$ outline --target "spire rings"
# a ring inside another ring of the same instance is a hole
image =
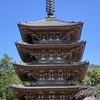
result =
[[[50,17],[54,15],[55,9],[55,1],[53,0],[46,0],[46,10],[48,17]]]

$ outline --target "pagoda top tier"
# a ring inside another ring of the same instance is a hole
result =
[[[20,23],[18,25],[21,36],[23,41],[31,44],[34,43],[34,38],[36,39],[39,44],[40,41],[40,44],[42,40],[45,39],[47,41],[49,41],[49,39],[54,38],[54,40],[56,43],[55,39],[56,40],[59,38],[61,41],[64,39],[68,40],[68,42],[78,42],[76,41],[80,40],[81,33],[83,25],[83,23],[81,22],[70,22],[59,20],[53,17],[51,18],[46,18],[42,20],[34,22],[30,22]],[[64,42],[60,42],[62,43]],[[35,42],[36,44],[36,41]]]

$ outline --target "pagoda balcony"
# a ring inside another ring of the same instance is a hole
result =
[[[34,84],[37,85],[41,85],[39,86],[46,85],[48,86],[49,85],[54,85],[52,86],[57,85],[66,85],[68,83],[64,80],[42,80],[38,81]]]
[[[65,61],[59,60],[60,61],[56,60],[50,61],[45,60],[42,60],[38,61],[33,61],[25,64],[29,65],[33,64],[34,65],[48,65],[46,64],[51,65],[56,65],[60,64],[61,65],[72,64],[76,65],[81,62],[67,61],[69,60]],[[24,64],[23,62],[22,64]]]
[[[44,40],[46,39],[38,41],[33,40],[32,43],[35,44],[66,44],[71,42],[67,40],[58,40],[60,39],[56,40]]]

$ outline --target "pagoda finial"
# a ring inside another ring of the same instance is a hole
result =
[[[55,9],[55,1],[53,0],[46,0],[46,10],[48,17],[53,17]]]

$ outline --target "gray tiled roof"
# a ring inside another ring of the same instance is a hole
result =
[[[65,67],[72,67],[79,66],[80,67],[85,64],[86,65],[90,64],[89,63],[88,61],[83,61],[85,62],[73,62],[69,64],[67,63],[60,63],[56,64],[58,63],[50,64],[51,63],[47,64],[49,63],[38,64],[40,63],[36,64],[24,63],[25,62],[19,63],[13,63],[14,65],[18,67],[19,64],[19,66],[30,67],[43,67],[41,66],[45,67],[49,67],[47,66],[52,67],[62,67],[60,66]]]
[[[82,24],[82,22],[70,22],[59,20],[54,17],[50,17],[52,18],[46,18],[42,20],[33,22],[28,22],[24,23],[20,22],[19,25],[32,26],[70,26]]]
[[[33,87],[21,85],[20,84],[16,85],[17,84],[13,84],[10,86],[14,88],[27,89],[51,89],[55,88],[62,89],[62,88],[66,89],[70,89],[73,88],[71,89],[76,88],[81,88],[79,87],[83,88],[86,88],[86,86],[79,86],[81,85],[73,86],[33,86]]]
[[[18,41],[14,43],[16,43],[16,45],[27,46],[32,48],[33,46],[33,48],[37,47],[41,48],[41,46],[44,47],[53,47],[60,46],[58,47],[63,47],[67,46],[65,47],[72,46],[77,46],[85,44],[87,42],[84,40],[82,41],[75,42],[64,44],[52,44],[54,43],[48,44],[41,44],[43,43],[39,44],[41,43],[37,44],[29,44],[25,42],[22,42],[22,43]]]

